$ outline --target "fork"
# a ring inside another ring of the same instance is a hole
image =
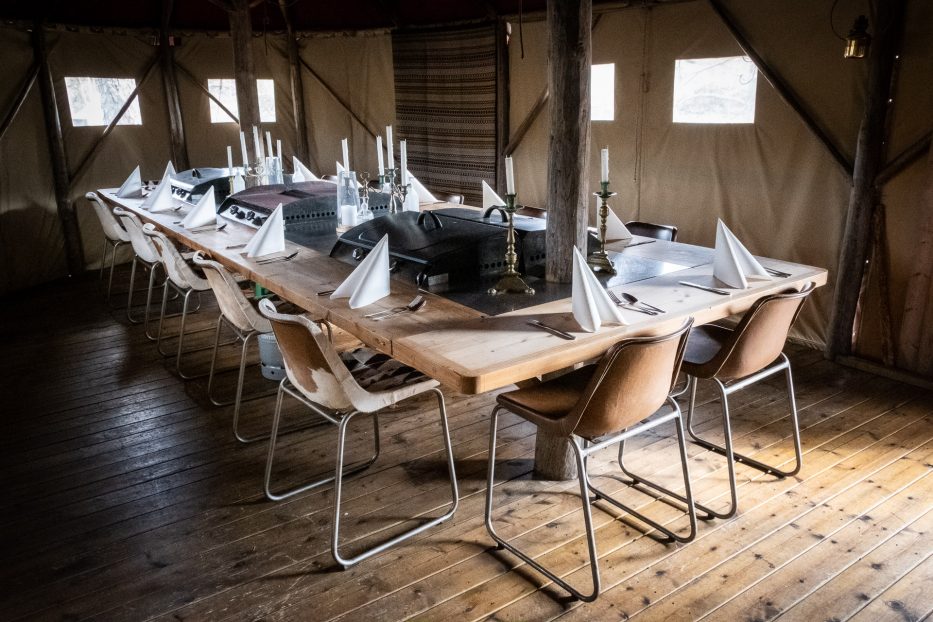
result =
[[[364,318],[376,320],[380,320],[408,311],[416,311],[422,307],[423,307],[426,301],[423,295],[418,295],[407,304],[407,305],[395,307],[391,309],[372,313],[364,316]]]
[[[255,263],[260,264],[267,264],[271,263],[289,261],[298,255],[298,250],[289,255],[282,257],[277,257],[261,260],[256,261]]]
[[[638,307],[625,302],[620,299],[611,290],[607,289],[606,290],[611,300],[619,306],[625,307],[631,310],[643,313],[649,315],[657,315],[656,312],[641,308]]]

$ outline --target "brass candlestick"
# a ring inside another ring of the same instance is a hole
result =
[[[396,204],[397,191],[395,183],[396,171],[398,169],[392,168],[387,168],[385,171],[385,179],[389,186],[389,191],[390,197],[388,214],[394,214],[401,211]]]
[[[600,182],[601,187],[601,191],[593,194],[601,199],[601,203],[599,211],[600,222],[599,231],[599,249],[587,256],[587,263],[594,272],[603,272],[614,275],[617,273],[605,249],[606,240],[608,208],[607,200],[617,194],[608,190],[609,181]]]
[[[494,287],[489,289],[488,294],[497,295],[505,293],[522,293],[531,295],[535,293],[534,289],[528,286],[522,278],[521,274],[517,270],[517,255],[515,251],[515,237],[513,215],[515,211],[515,194],[507,194],[505,209],[508,217],[505,260],[506,264],[506,270]]]

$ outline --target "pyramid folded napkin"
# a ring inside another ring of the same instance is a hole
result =
[[[319,178],[312,173],[297,157],[293,156],[293,172],[292,180],[293,182],[312,181],[319,181]]]
[[[236,174],[233,179],[232,194],[234,194],[245,190],[245,181],[244,177],[240,174]]]
[[[354,309],[371,304],[390,294],[389,252],[388,235],[384,235],[368,255],[336,289],[331,295],[330,299],[349,298],[349,306]]]
[[[727,285],[734,288],[749,288],[747,278],[752,277],[772,280],[772,278],[764,268],[720,219],[717,225],[716,242],[713,263],[714,267],[713,276]]]
[[[483,179],[482,184],[482,206],[484,210],[490,207],[503,207],[507,204]]]
[[[281,202],[247,244],[244,251],[249,258],[285,251],[285,247],[283,211]]]
[[[201,198],[195,206],[185,217],[180,224],[187,229],[205,226],[216,222],[216,205],[214,193],[210,188]]]
[[[164,211],[175,208],[177,203],[172,193],[171,177],[167,169],[161,181],[141,205],[141,208],[153,212]]]
[[[412,187],[412,189],[416,195],[419,203],[437,203],[438,200],[415,176],[408,172],[408,180]]]
[[[177,173],[171,160],[169,160],[164,171],[163,178],[167,177],[175,177]]]
[[[573,257],[572,290],[572,310],[574,318],[584,331],[591,332],[597,331],[603,323],[624,325],[626,323],[619,308],[610,299],[605,289],[595,276],[587,264],[585,259],[578,249],[574,246]]]
[[[138,198],[142,196],[142,184],[140,171],[140,167],[138,165],[131,173],[118,190],[115,196],[122,198]]]

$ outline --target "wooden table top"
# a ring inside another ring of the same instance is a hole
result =
[[[116,198],[114,189],[98,190],[102,198],[131,211],[189,247],[206,252],[226,267],[359,338],[365,344],[381,351],[463,393],[481,393],[565,368],[581,361],[598,357],[612,344],[625,337],[659,334],[674,330],[691,315],[699,325],[745,311],[762,296],[814,282],[818,287],[826,284],[827,270],[760,257],[762,264],[789,273],[792,277],[750,281],[748,290],[728,289],[729,297],[678,285],[681,279],[722,288],[712,277],[712,249],[658,240],[624,249],[610,244],[608,249],[641,258],[684,267],[676,271],[611,289],[615,292],[626,291],[668,312],[654,317],[623,308],[626,326],[605,326],[595,333],[584,333],[572,318],[570,298],[549,302],[492,317],[438,295],[425,294],[429,303],[420,311],[377,322],[363,317],[367,314],[407,304],[418,292],[416,284],[392,279],[390,296],[359,310],[350,309],[346,299],[333,300],[316,292],[335,288],[354,267],[305,247],[286,242],[286,253],[299,252],[291,261],[260,264],[244,255],[242,246],[256,230],[231,221],[223,231],[191,232],[177,224],[188,210],[151,212],[140,209],[142,199]],[[526,325],[529,319],[537,319],[576,335],[572,342]],[[462,205],[432,204],[424,209]]]

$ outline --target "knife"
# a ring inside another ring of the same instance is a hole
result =
[[[682,285],[691,287],[710,292],[720,295],[724,295],[726,296],[730,295],[730,292],[715,288],[709,287],[699,284],[691,282],[685,281],[679,281],[679,284]]]
[[[575,336],[558,329],[545,324],[537,320],[529,320],[527,324],[546,331],[554,335],[567,340],[575,340]]]

